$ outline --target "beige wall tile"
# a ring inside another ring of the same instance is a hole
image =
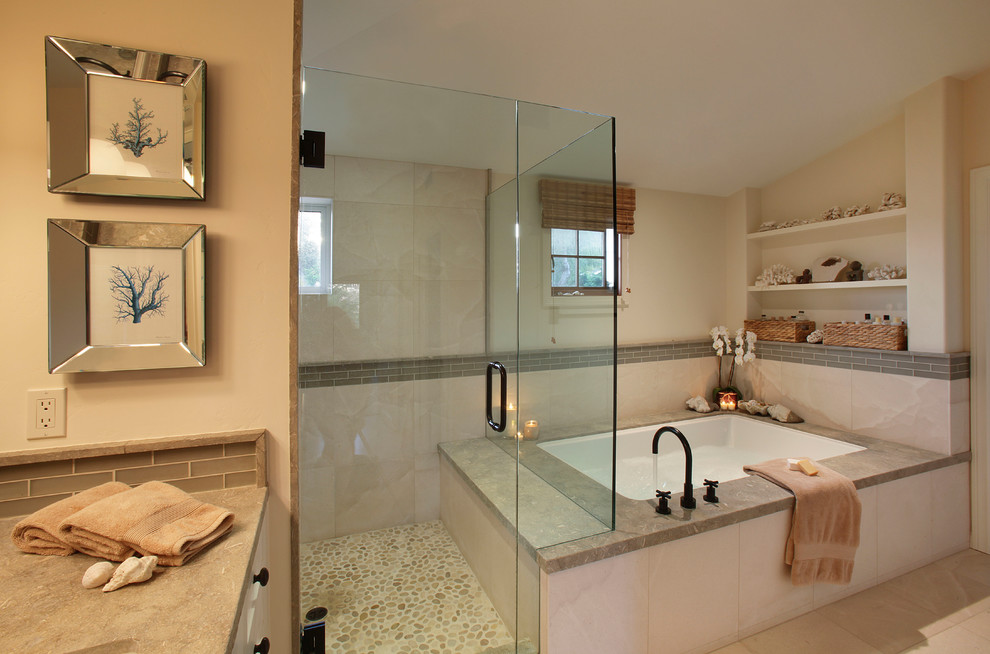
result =
[[[250,442],[234,443],[224,444],[224,456],[255,455],[256,445],[254,441],[248,441]]]
[[[115,473],[115,480],[129,484],[139,484],[149,481],[167,479],[177,479],[184,478],[189,476],[189,463],[172,463],[174,464],[156,465],[144,467],[118,470]]]
[[[224,445],[218,445],[162,450],[154,451],[154,463],[159,464],[217,458],[224,456]]]
[[[230,457],[190,462],[191,475],[194,477],[227,472],[254,471],[256,466],[256,458],[252,455],[246,456]]]
[[[49,496],[24,498],[0,502],[0,518],[12,517],[16,516],[27,515],[57,501],[71,496],[71,494],[61,494]]]
[[[224,475],[224,488],[230,488],[248,486],[253,487],[257,485],[257,474],[255,470],[249,471],[228,473]]]
[[[5,500],[26,497],[28,496],[28,480],[21,480],[19,481],[0,483],[0,500]]]
[[[649,592],[649,550],[640,550],[550,575],[548,588],[549,638],[550,651],[576,654],[601,652],[602,643],[608,643],[611,652],[629,654],[647,652],[650,613],[648,604]]]
[[[878,488],[878,581],[882,582],[921,566],[929,562],[932,554],[932,484],[930,472],[882,484]]]
[[[166,482],[188,493],[212,490],[219,490],[224,488],[222,475],[214,475],[203,477],[194,477],[183,479],[171,480]]]
[[[813,586],[796,587],[791,584],[790,567],[784,563],[785,544],[790,530],[792,511],[788,510],[740,523],[739,626],[740,637],[751,635],[764,629],[811,610],[813,606]]]
[[[66,475],[73,472],[72,460],[65,460],[63,461],[55,461],[0,467],[0,482],[15,480]]]
[[[738,630],[739,580],[739,524],[648,548],[650,560],[649,581],[649,614],[654,617],[649,622],[649,652],[682,652],[697,651],[736,640]]]
[[[51,495],[51,494],[84,490],[113,480],[113,473],[109,471],[38,479],[30,480],[30,495],[35,496]]]
[[[111,470],[152,465],[152,452],[138,452],[125,454],[75,459],[74,472],[80,473]]]

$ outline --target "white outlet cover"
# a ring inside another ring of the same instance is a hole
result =
[[[57,389],[28,390],[27,395],[26,414],[26,439],[31,440],[66,437],[66,388]],[[48,428],[37,428],[37,409],[39,400],[52,398],[55,402],[55,412],[53,424]]]

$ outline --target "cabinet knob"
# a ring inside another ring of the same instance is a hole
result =
[[[254,647],[253,654],[269,654],[270,646],[269,638],[265,637]]]
[[[253,583],[259,583],[263,587],[267,586],[270,576],[267,567],[263,567],[258,573],[254,575],[253,579]]]

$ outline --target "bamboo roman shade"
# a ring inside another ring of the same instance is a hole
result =
[[[542,227],[547,228],[593,230],[604,230],[612,227],[613,186],[609,185],[594,184],[551,179],[542,179],[539,183],[540,195],[542,206]],[[616,187],[616,227],[620,234],[634,234],[634,214],[636,206],[635,189]]]

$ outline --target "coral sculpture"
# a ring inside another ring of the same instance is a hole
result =
[[[807,343],[821,343],[823,340],[824,334],[823,330],[813,330],[806,338]]]
[[[857,216],[869,213],[870,211],[870,205],[866,204],[861,207],[858,205],[853,205],[845,209],[844,216],[847,217]]]
[[[826,210],[821,213],[821,220],[833,220],[838,219],[843,217],[843,213],[842,209],[838,206],[834,206]]]
[[[769,268],[765,269],[756,280],[755,285],[759,287],[764,287],[787,284],[791,284],[795,282],[795,277],[792,269],[782,264],[774,264]]]
[[[901,193],[891,192],[889,193],[884,193],[879,207],[878,206],[878,211],[883,211],[905,207],[905,202],[904,197]]]
[[[867,277],[871,280],[883,280],[900,279],[906,277],[906,271],[904,267],[892,264],[884,264],[873,269],[867,273]]]

